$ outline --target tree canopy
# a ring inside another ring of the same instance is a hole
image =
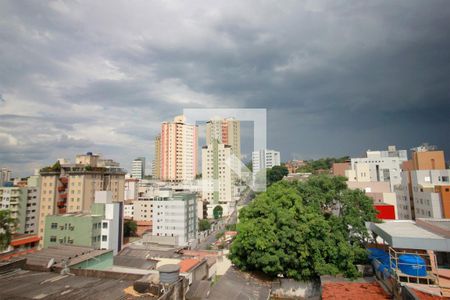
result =
[[[350,157],[348,156],[338,157],[340,158],[331,157],[323,158],[315,160],[308,160],[304,166],[299,167],[296,171],[297,172],[310,173],[315,173],[320,170],[328,170],[332,168],[333,163],[341,163],[346,161],[350,159]]]
[[[269,186],[274,183],[283,179],[284,176],[288,175],[289,171],[288,170],[285,166],[275,166],[271,168],[266,170],[267,186]]]
[[[265,192],[257,196],[251,204],[241,210],[237,227],[238,234],[231,247],[230,258],[235,265],[244,270],[259,270],[273,277],[280,275],[291,278],[308,280],[317,278],[321,275],[328,274],[333,275],[341,273],[350,278],[359,276],[355,264],[366,259],[367,254],[363,246],[363,240],[368,237],[364,222],[376,220],[376,212],[372,204],[372,200],[359,190],[349,190],[345,183],[345,178],[321,175],[311,177],[307,182],[289,182],[281,181],[274,184]]]
[[[198,226],[199,224],[199,229],[197,230],[202,231],[209,230],[211,227],[211,223],[206,219],[201,219],[203,220],[199,220]]]
[[[126,220],[124,223],[124,235],[125,237],[129,237],[136,236],[137,228],[137,224],[135,221],[131,220]]]
[[[9,210],[0,210],[0,251],[7,249],[9,245],[11,240],[12,230],[15,225],[15,220],[12,218]]]

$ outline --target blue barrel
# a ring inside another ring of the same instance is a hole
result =
[[[384,250],[376,248],[368,248],[369,254],[369,259],[373,259],[375,258],[386,257],[384,256],[389,255]]]
[[[421,256],[415,255],[404,254],[399,256],[398,262],[398,266],[400,270],[404,273],[408,275],[415,276],[426,276],[427,274],[425,260],[420,257]]]

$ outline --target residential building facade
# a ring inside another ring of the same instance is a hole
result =
[[[1,168],[0,171],[0,187],[3,187],[4,183],[9,182],[11,179],[11,170],[10,170],[6,168]]]
[[[407,150],[397,150],[395,146],[389,146],[387,151],[374,151],[368,150],[366,153],[366,157],[362,158],[351,158],[351,166],[350,170],[346,170],[345,174],[349,181],[368,182],[389,182],[391,187],[391,191],[394,192],[394,186],[401,183],[401,166],[404,161],[407,161]]]
[[[95,199],[95,191],[111,191],[113,202],[122,202],[124,199],[125,171],[118,166],[118,164],[109,160],[102,160],[99,156],[89,152],[84,155],[77,155],[75,164],[71,164],[64,161],[52,167],[48,167],[41,169],[40,173],[41,177],[40,192],[41,190],[40,205],[40,211],[39,230],[38,234],[42,237],[45,229],[46,216],[51,215],[71,213],[81,213],[88,214]]]
[[[173,122],[163,122],[161,128],[161,147],[160,153],[161,157],[160,162],[160,179],[166,181],[173,181],[177,182],[194,180],[197,173],[198,139],[197,126],[188,124],[185,123],[185,117],[181,115],[174,118]]]
[[[252,152],[252,161],[253,173],[256,174],[261,170],[271,168],[275,166],[280,166],[281,162],[280,152],[279,151],[264,149],[260,149],[262,150]]]
[[[161,135],[159,135],[155,137],[154,142],[154,159],[152,163],[152,175],[153,179],[160,179],[161,175]]]
[[[197,238],[197,214],[196,193],[187,193],[167,191],[166,193],[161,193],[160,196],[155,197],[153,204],[153,235],[157,236],[176,237],[178,240],[178,245],[183,246],[188,245],[190,241]]]
[[[144,157],[140,157],[133,160],[132,164],[132,168],[131,172],[132,178],[139,179],[143,179],[145,175],[145,159]]]
[[[412,160],[405,162],[402,166],[401,183],[395,186],[395,190],[397,197],[397,207],[400,219],[433,218],[450,218],[450,198],[448,198],[448,193],[450,186],[450,170],[446,169],[444,151],[437,151],[432,148],[422,146],[413,149]]]
[[[234,180],[233,179],[231,167],[227,162],[231,157],[231,146],[213,141],[212,143],[202,148],[202,183],[203,187],[202,192],[202,199],[207,201],[207,214],[209,218],[213,218],[213,210],[217,207],[221,208],[223,216],[227,216],[232,211],[234,202],[233,195]]]
[[[46,217],[44,238],[43,240],[44,248],[61,244],[72,244],[78,246],[85,246],[100,249],[112,250],[116,254],[120,251],[123,243],[123,204],[120,202],[112,202],[112,193],[109,191],[97,191],[95,194],[95,203],[92,204],[92,209],[90,213],[69,213],[61,215],[50,215]]]

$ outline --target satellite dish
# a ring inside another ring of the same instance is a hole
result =
[[[50,269],[53,265],[55,263],[55,259],[53,258],[51,258],[48,263],[47,265],[47,269]]]

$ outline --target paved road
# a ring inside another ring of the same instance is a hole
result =
[[[216,237],[217,233],[218,233],[224,229],[226,225],[231,224],[235,224],[237,221],[237,209],[234,210],[234,211],[228,218],[225,222],[225,224],[222,224],[219,228],[214,231],[202,242],[198,244],[196,249],[200,249],[203,250],[207,249],[209,245],[213,243],[217,240]],[[236,201],[238,206],[247,205],[255,196],[254,192],[253,192],[249,189],[247,189],[242,195],[240,200]]]

